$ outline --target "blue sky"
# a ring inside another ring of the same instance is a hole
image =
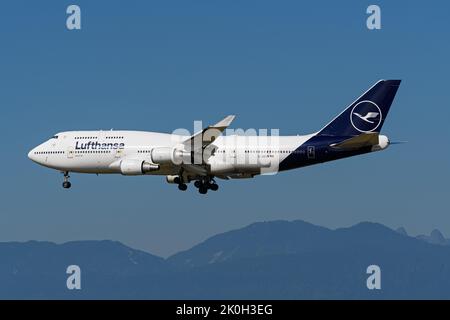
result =
[[[164,256],[189,247],[211,235],[257,221],[280,219],[301,219],[329,227],[341,227],[364,221],[376,221],[394,228],[404,226],[411,234],[428,233],[436,227],[450,237],[449,192],[449,107],[448,100],[450,51],[449,2],[376,1],[382,11],[382,30],[370,31],[366,28],[366,8],[372,1],[319,1],[303,3],[296,1],[4,1],[0,22],[0,99],[3,173],[0,185],[0,241],[47,240],[59,242],[78,239],[112,239]],[[72,175],[73,189],[62,190],[60,173],[37,166],[25,157],[28,151],[58,131],[84,129],[129,129],[170,132],[177,128],[192,128],[194,119],[213,123],[228,114],[236,114],[235,128],[280,128],[280,134],[302,134],[318,130],[379,78],[399,78],[403,81],[382,131],[394,140],[409,140],[408,144],[393,146],[385,151],[280,174],[276,176],[222,183],[220,191],[203,196],[192,190],[182,193],[159,177],[137,177]],[[77,3],[82,9],[82,31],[68,31],[65,26],[67,5]]]

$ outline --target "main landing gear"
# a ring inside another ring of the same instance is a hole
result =
[[[219,187],[217,183],[211,178],[212,179],[204,180],[199,180],[195,181],[194,186],[198,188],[200,194],[206,194],[208,190],[217,191]]]
[[[178,184],[178,189],[181,191],[186,191],[187,189],[187,185],[185,183],[182,183]]]
[[[198,190],[200,194],[206,194],[209,190],[216,191],[220,188],[212,176],[198,176],[194,178],[184,177],[182,171],[177,175],[170,175],[166,176],[167,183],[172,183],[177,185],[180,191],[186,191],[188,187],[188,183],[195,179],[199,179],[194,181],[194,185]]]
[[[180,177],[182,177],[182,173],[179,173],[181,174],[173,178],[173,183],[176,183],[178,185],[178,189],[181,191],[185,191],[187,190],[187,186],[183,179]]]
[[[71,183],[69,181],[70,175],[69,177],[69,173],[70,172],[66,171],[62,173],[64,174],[64,180],[63,185],[62,183],[63,188],[67,189],[71,187]]]

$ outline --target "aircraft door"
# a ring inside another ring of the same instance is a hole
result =
[[[121,158],[124,154],[124,150],[119,148],[117,149],[116,149],[115,153],[115,157],[117,158]]]
[[[315,159],[316,156],[315,151],[315,146],[308,146],[307,149],[307,158],[310,159]]]
[[[71,146],[69,146],[66,151],[67,158],[71,159],[72,158],[74,157],[74,148]]]

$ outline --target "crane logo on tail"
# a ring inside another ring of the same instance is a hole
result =
[[[350,120],[353,127],[357,130],[361,132],[371,132],[377,129],[380,124],[382,120],[382,114],[380,108],[373,102],[368,100],[364,100],[357,103],[353,108],[350,114]]]
[[[358,116],[361,119],[369,123],[373,124],[375,122],[368,119],[372,118],[376,118],[377,117],[379,113],[377,112],[369,112],[364,116],[361,115],[355,112],[354,111],[354,115]]]

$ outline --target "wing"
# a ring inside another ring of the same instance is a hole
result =
[[[184,147],[192,152],[199,152],[207,146],[214,142],[215,139],[222,134],[222,133],[231,123],[235,117],[234,115],[230,115],[225,118],[214,125],[208,127],[197,133],[193,135],[188,139],[183,142]]]
[[[236,116],[233,115],[229,115],[222,120],[215,124],[206,128],[199,132],[193,135],[182,143],[186,152],[191,153],[191,164],[182,164],[183,170],[189,174],[204,176],[207,175],[207,172],[204,161],[205,160],[213,155],[215,151],[215,146],[212,144],[232,122]],[[208,146],[210,150],[205,150]]]

